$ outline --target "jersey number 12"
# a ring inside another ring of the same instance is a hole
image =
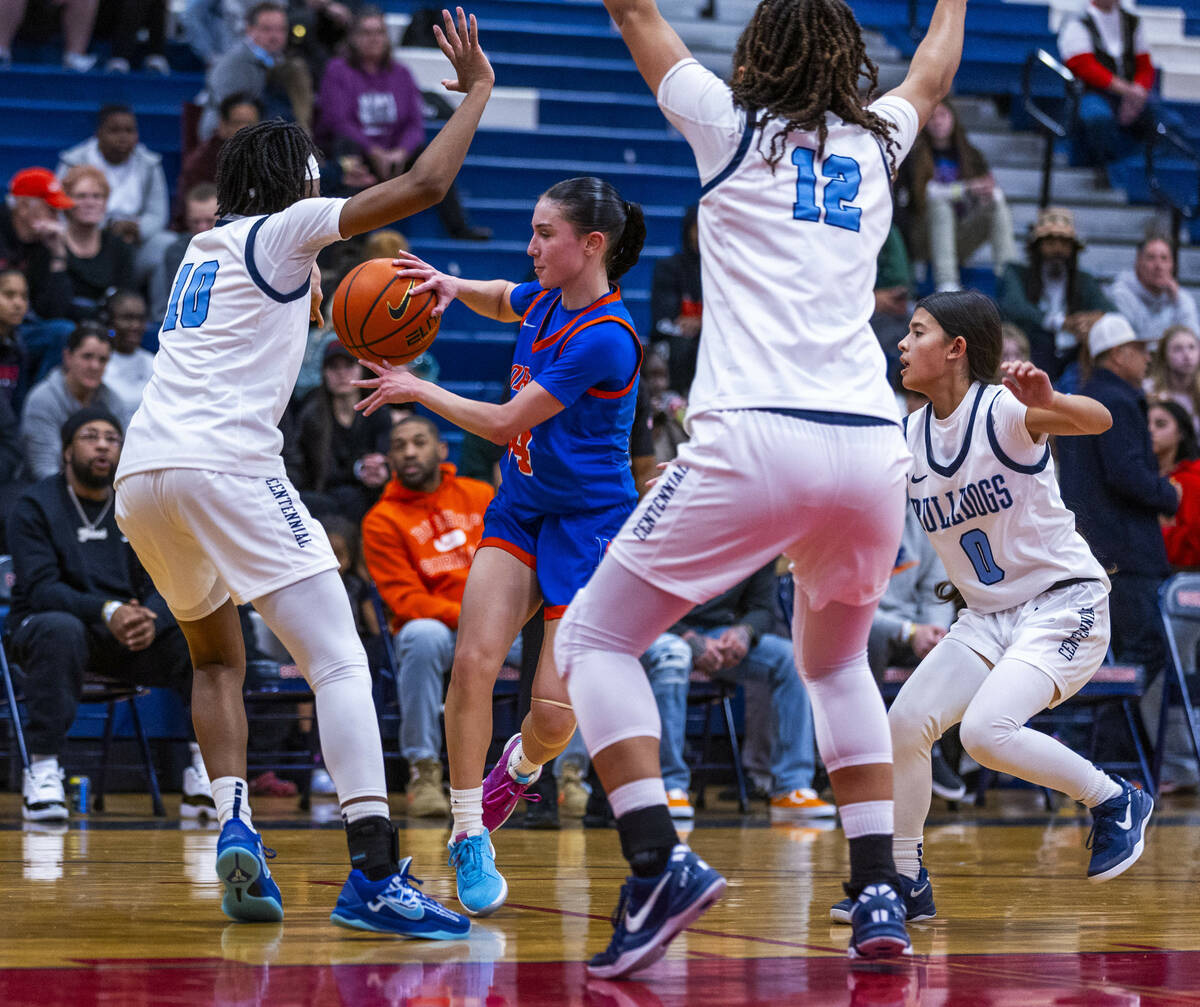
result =
[[[219,267],[218,260],[208,260],[194,267],[191,263],[184,264],[181,268],[170,297],[162,327],[163,332],[175,330],[177,322],[183,328],[199,327],[206,320],[209,312],[211,290]]]
[[[860,229],[861,209],[850,204],[857,197],[861,183],[861,168],[854,159],[839,155],[828,155],[821,164],[821,175],[826,180],[823,191],[824,224],[856,232]],[[792,151],[792,162],[797,166],[796,199],[793,208],[793,219],[820,223],[823,208],[818,206],[816,199],[817,174],[815,164],[815,152],[810,148],[798,147]]]

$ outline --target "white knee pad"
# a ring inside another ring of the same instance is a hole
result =
[[[805,669],[804,680],[812,703],[818,748],[829,772],[858,765],[892,763],[891,738],[884,704],[863,651],[838,666],[820,669],[820,675]]]

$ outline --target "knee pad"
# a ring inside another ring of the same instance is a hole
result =
[[[533,696],[531,700],[530,716],[526,722],[528,726],[522,729],[532,736],[537,743],[550,750],[565,748],[574,734],[577,722],[571,705],[554,700]]]
[[[371,683],[370,674],[364,654],[362,661],[353,658],[330,663],[317,667],[313,667],[308,670],[307,680],[314,694],[320,689],[339,682],[365,683],[369,690]]]
[[[661,724],[653,692],[638,659],[629,655],[605,653],[601,651],[584,651],[574,664],[566,681],[579,727],[591,756],[617,742],[636,737],[661,738]],[[560,629],[559,644],[563,640]]]
[[[885,708],[880,693],[868,666],[865,651],[837,667],[824,670],[818,677],[805,673],[805,683],[812,703],[818,748],[829,772],[860,765],[892,763],[891,737]]]

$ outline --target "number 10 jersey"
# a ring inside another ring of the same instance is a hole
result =
[[[295,386],[307,343],[311,268],[321,247],[341,239],[339,221],[344,199],[305,198],[278,213],[264,216],[225,218],[213,229],[194,235],[177,272],[162,325],[154,372],[128,430],[116,479],[138,472],[179,468],[202,469],[244,476],[283,477],[282,436],[277,426]]]
[[[927,533],[951,580],[971,610],[986,614],[1020,606],[1062,580],[1094,579],[1109,587],[1108,577],[1075,526],[1075,515],[1062,503],[1048,443],[1034,441],[1025,425],[1027,408],[1004,387],[975,382],[949,418],[936,420],[929,404],[910,414],[905,423],[907,441],[914,458],[908,485],[908,501]]]

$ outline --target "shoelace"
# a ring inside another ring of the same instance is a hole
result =
[[[526,788],[532,785],[532,782],[528,784],[522,784],[513,779],[510,775],[506,775],[505,782],[507,788],[503,791],[497,791],[493,794],[504,794],[499,803],[503,803],[513,796],[520,797],[530,803],[539,803],[542,799],[538,793],[521,792],[518,788]],[[492,804],[498,803],[493,799]]]
[[[476,843],[470,841],[476,837],[468,837],[454,845],[450,850],[448,864],[458,869],[461,865],[473,871],[480,869],[480,852]]]

